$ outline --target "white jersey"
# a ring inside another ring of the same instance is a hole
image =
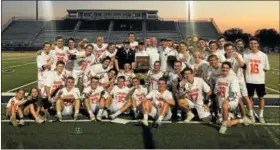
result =
[[[137,58],[139,56],[149,56],[149,55],[146,50],[140,50],[142,51],[137,51],[135,54],[135,58]]]
[[[136,46],[138,46],[138,42],[137,41],[133,41],[135,42],[130,43],[130,48],[133,50],[135,50]]]
[[[227,77],[221,76],[218,77],[216,83],[215,87],[214,92],[217,96],[217,98],[219,102],[220,107],[220,109],[222,104],[225,99],[229,99],[230,101],[234,101],[238,102],[239,96],[240,98],[240,91],[239,82],[236,76],[234,75],[228,75]]]
[[[74,97],[74,99],[71,99],[63,100],[64,106],[70,106],[72,105],[74,100],[79,99],[80,95],[80,92],[78,88],[74,87],[73,87],[69,92],[65,86],[64,88],[62,88],[58,93],[57,91],[57,95],[60,94],[61,94],[61,98],[62,97],[69,95],[73,95]]]
[[[101,47],[98,47],[98,45],[94,43],[92,43],[92,44],[94,48],[95,49],[93,49],[97,64],[98,63],[99,63],[101,59],[101,57],[106,50],[106,49],[108,45],[108,44],[103,43]]]
[[[163,78],[164,73],[160,71],[157,73],[153,72],[155,71],[149,70],[148,73],[149,91],[156,90],[158,90],[158,81],[162,76]]]
[[[86,88],[90,83],[90,78],[94,76],[98,77],[101,80],[104,76],[104,74],[110,70],[110,67],[104,68],[103,69],[103,64],[96,64],[90,67],[89,68],[89,69],[85,71],[83,78],[83,83]]]
[[[265,84],[265,71],[263,70],[269,70],[270,68],[268,58],[266,54],[260,51],[256,53],[254,53],[244,54],[244,62],[246,65],[246,69],[245,73],[246,81],[247,83],[256,84]]]
[[[243,72],[243,70],[237,60],[232,56],[233,57],[227,58],[226,57],[226,61],[231,63],[232,65],[232,69],[233,71],[236,75],[239,81],[244,82],[245,80]],[[238,55],[239,59],[244,62],[244,61],[241,55],[239,53]]]
[[[158,90],[154,90],[150,92],[149,93],[146,97],[147,99],[152,100],[153,105],[157,108],[160,109],[163,107],[163,101],[160,100],[160,98],[163,98],[167,100],[168,99],[173,99],[173,96],[171,92],[167,90],[166,90],[162,93],[161,94]]]
[[[196,61],[191,61],[189,65],[193,70],[198,70],[200,67],[201,66],[205,64],[209,66],[209,63],[208,62],[204,60],[200,60],[200,62],[198,63],[194,62]]]
[[[125,72],[120,72],[117,74],[116,81],[117,84],[117,78],[120,76],[124,76],[125,78],[125,85],[126,87],[130,87],[132,82],[132,78],[136,77],[136,75],[132,72],[127,73]]]
[[[43,50],[40,55],[38,55],[36,60],[37,60],[38,77],[38,80],[44,80],[45,78],[46,72],[50,71],[48,70],[50,69],[45,69],[41,68],[44,66],[42,65],[45,65],[50,61],[54,62],[53,61],[52,54],[50,53],[46,54]]]
[[[65,65],[65,69],[69,71],[72,71],[73,69],[75,60],[70,60],[68,59],[67,63]],[[75,48],[70,50],[69,48],[67,52],[67,57],[69,58],[70,55],[74,55],[79,56],[79,51]]]
[[[85,53],[84,51],[80,51],[78,56],[84,56],[84,57],[77,58],[74,62],[74,70],[78,70],[84,72],[85,70],[89,70],[89,69],[95,62],[95,56],[92,54],[91,54],[87,56],[85,56]]]
[[[136,100],[136,104],[138,105],[142,103],[145,99],[145,97],[148,93],[147,88],[144,87],[140,85],[139,88],[135,89],[135,90],[132,95],[132,98]],[[134,89],[134,88],[133,86],[130,90]]]
[[[149,58],[149,61],[150,69],[154,69],[154,67],[153,66],[155,61],[159,61],[160,60],[158,50],[156,47],[148,47],[146,50],[148,54]]]
[[[168,66],[168,62],[167,61],[169,56],[173,56],[177,57],[177,51],[171,48],[167,47],[160,53],[161,69],[161,71],[166,72],[166,71],[170,71],[171,69],[170,67],[172,66]]]
[[[19,105],[20,104],[22,100],[18,100],[16,97],[12,97],[8,102],[6,106],[6,108],[9,108],[13,105],[11,104]],[[16,110],[18,108],[17,106]]]
[[[174,72],[170,72],[169,75],[168,85],[170,85],[174,82],[176,81],[177,83],[179,75],[180,74],[178,74]]]
[[[187,98],[193,102],[195,104],[203,105],[204,101],[204,93],[207,93],[211,91],[209,90],[211,90],[209,86],[202,78],[194,77],[194,82],[192,84],[188,82],[185,85],[184,89],[186,92],[186,98]]]
[[[208,53],[208,55],[207,55],[205,60],[208,60],[208,57],[213,54],[215,54],[218,58],[219,62],[221,62],[221,63],[225,61],[226,59],[223,53],[217,51],[213,53]]]
[[[108,94],[105,89],[101,86],[97,86],[96,89],[92,89],[91,87],[88,87],[83,90],[83,93],[90,94],[89,99],[90,103],[93,104],[99,103],[99,101],[102,97],[103,98],[107,99],[109,95]]]
[[[214,87],[217,79],[222,73],[221,63],[218,68],[214,68],[211,66],[208,67],[207,74],[208,72],[207,78],[207,82],[213,90]]]
[[[119,88],[119,87],[115,85],[110,93],[111,96],[112,94],[113,102],[114,103],[125,103],[125,100],[129,92],[129,88],[127,87]]]
[[[50,93],[61,85],[64,85],[65,84],[65,80],[67,77],[67,73],[64,71],[59,75],[58,76],[57,71],[53,70],[55,71],[49,71],[46,76],[46,79],[45,86],[52,88],[50,89]]]
[[[191,63],[192,58],[189,52],[188,52],[185,54],[179,53],[177,56],[177,60],[181,61],[182,63],[182,67],[184,68]]]
[[[112,58],[110,59],[115,58],[117,51],[117,49],[114,49],[116,50],[112,53],[111,53],[107,50],[102,54],[101,58],[103,59],[107,57],[108,57]]]
[[[56,65],[56,64],[58,61],[62,61],[66,64],[68,60],[68,52],[69,48],[65,46],[61,47],[63,48],[57,48],[59,47],[55,46],[55,49],[51,51],[53,58],[54,62],[53,65],[53,69],[55,69]]]
[[[221,53],[223,56],[225,53],[225,52],[224,48],[220,49],[217,49],[217,52]]]

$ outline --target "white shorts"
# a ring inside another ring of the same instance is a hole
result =
[[[191,101],[187,99],[184,100],[186,100],[188,104],[190,109],[196,109],[198,113],[198,115],[200,119],[209,117],[211,115],[210,112],[211,111],[205,111],[203,107],[204,106],[200,104],[196,104]]]
[[[154,119],[158,118],[160,114],[160,110],[162,109],[158,109],[154,106],[152,106],[152,110],[151,111],[148,115]],[[165,116],[163,120],[170,120],[172,116],[172,113],[170,108],[169,108],[166,115]]]
[[[241,94],[243,97],[248,96],[248,93],[245,81],[243,80],[242,79],[239,83],[240,89]]]
[[[99,103],[91,103],[90,105],[92,113],[97,113],[97,112],[99,109]]]
[[[228,102],[230,106],[230,111],[231,111],[235,110],[238,106],[239,102],[238,104],[239,100],[240,97],[236,97],[236,99]],[[222,109],[223,101],[220,101],[219,99],[219,108]]]
[[[120,110],[120,108],[126,103],[115,103],[113,102],[110,107],[109,110],[113,113],[118,112],[116,111]]]
[[[80,70],[73,70],[72,72],[72,76],[75,80],[75,85],[77,85],[79,80],[79,78],[83,77],[82,76],[82,73],[84,73]]]
[[[63,106],[62,115],[73,115],[73,105],[67,106],[63,105],[65,106]]]

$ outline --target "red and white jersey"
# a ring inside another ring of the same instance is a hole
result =
[[[62,97],[69,95],[73,95],[74,97],[74,99],[71,99],[63,100],[64,106],[70,106],[72,105],[74,100],[79,99],[80,95],[80,92],[78,88],[74,87],[70,90],[69,90],[65,87],[63,88],[59,91],[58,91],[56,95],[57,95],[61,94],[61,98]]]
[[[65,69],[69,71],[72,71],[73,69],[75,60],[71,60],[69,59],[70,55],[74,55],[78,56],[79,55],[79,51],[75,48],[74,49],[70,49],[72,50],[68,49],[67,54],[68,60],[65,65]]]
[[[268,58],[266,54],[260,51],[256,53],[249,52],[251,53],[247,54],[244,54],[244,62],[246,65],[246,69],[245,73],[246,81],[247,83],[256,84],[265,84],[265,71],[263,70],[269,70],[270,68]]]
[[[147,88],[144,87],[140,85],[139,88],[135,89],[134,94],[133,92],[132,98],[136,100],[136,104],[138,105],[142,103],[143,101],[144,99],[145,101],[145,97],[148,93]],[[134,88],[133,86],[130,90],[134,89]]]
[[[22,100],[18,100],[16,97],[12,97],[8,102],[6,106],[6,108],[9,108],[13,105],[11,104],[15,104],[17,110],[18,108],[19,103],[20,104]]]
[[[89,99],[90,103],[93,104],[99,103],[100,99],[103,98],[107,99],[109,95],[108,94],[106,90],[103,90],[105,89],[101,86],[97,86],[96,89],[92,89],[92,87],[88,86],[90,87],[85,88],[83,91],[83,93],[90,94]],[[104,95],[101,95],[102,94]]]
[[[78,58],[75,60],[74,61],[74,70],[79,70],[83,72],[86,70],[88,70],[95,62],[95,56],[92,54],[88,55],[90,56],[85,56],[85,54],[84,50],[82,51],[80,51],[78,55],[79,56],[80,56],[80,58]],[[82,58],[81,56],[83,56]]]
[[[129,92],[130,91],[128,87],[119,88],[117,85],[115,85],[110,93],[111,96],[112,94],[113,102],[114,103],[125,103],[125,100]]]
[[[158,52],[158,48],[156,47],[148,47],[147,49],[146,47],[147,54],[148,52],[149,59],[149,63],[150,69],[154,69],[154,67],[153,66],[155,61],[159,61],[160,60],[160,56]]]
[[[169,99],[173,99],[173,96],[171,92],[167,90],[166,90],[162,93],[161,94],[158,90],[154,90],[150,92],[149,93],[146,97],[147,99],[152,100],[153,105],[159,109],[161,109],[163,106],[164,101],[161,101],[160,98]]]
[[[112,53],[111,53],[107,50],[102,54],[101,58],[103,59],[107,57],[110,57],[112,59],[113,57],[114,59],[117,52],[117,49],[114,49],[116,50]]]
[[[130,87],[132,83],[132,78],[136,77],[136,75],[132,72],[119,72],[117,75],[115,83],[116,82],[117,84],[117,78],[120,76],[124,76],[125,78],[125,85],[126,87]]]
[[[45,86],[52,88],[50,90],[50,92],[55,89],[61,85],[65,85],[65,80],[67,77],[68,76],[66,72],[64,71],[60,74],[58,74],[56,70],[52,71],[49,71],[46,76]]]
[[[237,60],[232,56],[233,57],[227,58],[226,57],[226,61],[231,63],[232,65],[232,69],[233,71],[236,75],[239,81],[245,81],[243,70]],[[239,53],[238,55],[239,59],[244,62],[244,61],[241,55]]]
[[[108,45],[108,44],[103,43],[101,47],[100,48],[97,44],[93,43],[92,42],[93,48],[94,46],[93,52],[95,56],[97,64],[98,63],[100,63],[101,57],[106,50],[106,49]]]
[[[46,51],[42,51],[40,55],[38,55],[36,60],[37,62],[38,76],[38,80],[43,80],[45,78],[46,72],[47,72],[51,69],[43,69],[42,66],[52,62],[53,64],[53,58],[51,53],[50,51],[47,55],[45,52]]]
[[[203,105],[204,101],[204,93],[207,93],[211,91],[211,90],[209,86],[203,79],[198,77],[194,77],[194,79],[193,83],[191,83],[187,82],[185,85],[186,97],[187,98],[192,101],[192,102],[196,104]]]
[[[219,102],[220,108],[221,106],[223,101],[228,98],[231,97],[230,101],[231,100],[238,101],[239,98],[237,97],[240,97],[240,91],[239,82],[236,76],[234,75],[228,75],[227,77],[221,76],[218,77],[216,83],[215,87],[214,92],[217,96],[217,98]]]
[[[65,46],[61,47],[63,48],[57,48],[59,47],[55,46],[55,49],[51,51],[54,61],[53,65],[53,69],[55,68],[56,64],[58,61],[62,61],[66,64],[68,60],[68,52],[69,48]]]
[[[90,78],[94,76],[98,77],[101,80],[104,76],[104,74],[108,72],[111,68],[110,67],[104,68],[103,69],[103,64],[96,64],[90,67],[86,70],[85,70],[83,78],[83,83],[85,88],[86,87],[90,84]]]
[[[166,71],[171,71],[172,68],[169,68],[172,66],[168,66],[168,58],[169,56],[173,56],[177,57],[178,53],[175,49],[167,47],[160,53],[161,69],[161,71],[165,72]]]
[[[133,41],[135,42],[130,43],[130,48],[133,50],[135,50],[136,46],[138,46],[138,42],[137,41]]]
[[[148,72],[149,86],[149,91],[156,90],[158,90],[158,81],[164,74],[164,73],[160,71],[157,73],[153,72],[155,71],[149,70]]]

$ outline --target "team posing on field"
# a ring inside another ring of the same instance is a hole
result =
[[[7,106],[7,113],[13,126],[24,125],[23,116],[31,114],[39,124],[46,120],[50,109],[55,109],[59,122],[66,115],[73,115],[75,120],[79,117],[80,108],[83,107],[88,113],[90,120],[114,119],[120,115],[131,113],[136,120],[140,118],[143,125],[148,126],[148,117],[155,119],[154,125],[159,126],[163,120],[170,120],[172,116],[180,117],[182,111],[186,113],[185,123],[189,122],[196,116],[205,123],[221,123],[220,133],[225,134],[228,127],[241,123],[247,125],[255,122],[252,99],[255,89],[260,101],[259,122],[266,123],[263,116],[264,108],[265,82],[265,72],[269,70],[269,64],[267,55],[259,50],[259,42],[257,38],[251,37],[249,41],[249,48],[245,50],[243,41],[239,39],[234,43],[226,42],[224,37],[220,37],[215,41],[207,43],[204,39],[196,37],[190,38],[177,44],[167,39],[162,39],[159,46],[155,37],[148,38],[143,41],[136,42],[134,33],[128,33],[128,40],[121,45],[111,44],[104,44],[104,37],[100,36],[96,37],[96,43],[89,43],[86,39],[80,40],[76,47],[76,41],[72,38],[67,39],[68,46],[64,46],[64,37],[57,36],[54,44],[45,41],[43,49],[37,52],[38,88],[32,88],[28,96],[24,98],[24,91],[19,88],[15,97],[11,98]],[[148,56],[150,70],[146,73],[137,73],[133,71],[137,68],[136,58],[140,56]],[[247,118],[243,100],[246,102],[249,114]],[[20,120],[17,122],[16,118],[18,114]]]

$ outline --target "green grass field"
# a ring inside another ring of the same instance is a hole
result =
[[[36,58],[36,53],[14,53],[2,52],[2,87],[1,91],[4,92],[10,91],[10,90],[27,84],[37,80]],[[271,70],[267,73],[266,78],[266,86],[269,88],[273,89],[275,90],[271,90],[267,89],[267,93],[270,94],[276,94],[278,93],[274,91],[280,91],[279,90],[279,54],[272,54],[274,55],[269,55],[269,58]],[[28,90],[32,87],[37,87],[37,83],[33,83],[33,84],[26,86],[23,87],[24,89],[30,91]],[[12,71],[6,73],[5,71]]]

